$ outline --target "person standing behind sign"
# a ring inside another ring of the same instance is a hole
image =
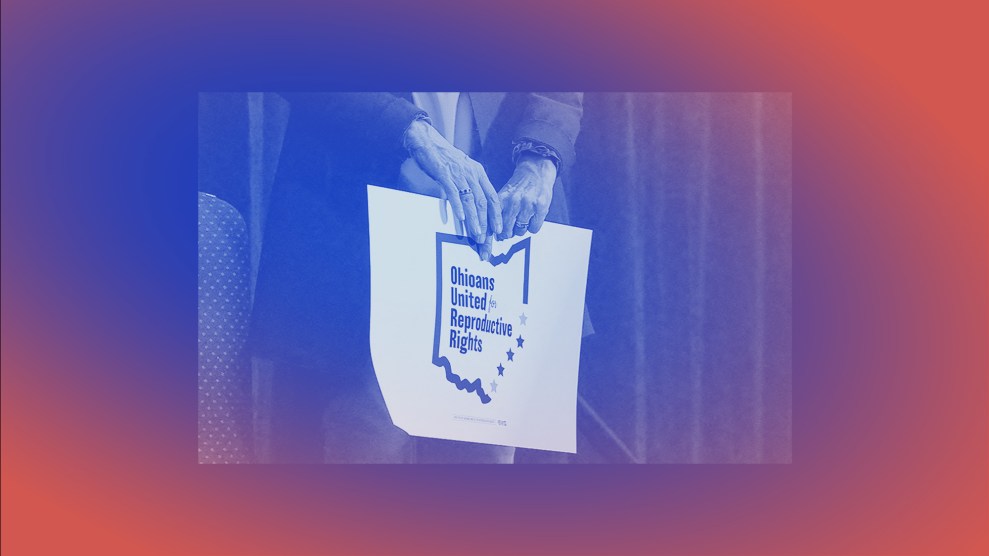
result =
[[[466,234],[479,244],[482,258],[490,254],[492,236],[508,237],[538,231],[544,219],[567,221],[566,205],[559,176],[573,163],[573,143],[579,130],[582,97],[579,93],[513,94],[487,93],[459,94],[456,107],[469,101],[470,117],[460,121],[461,128],[469,131],[469,143],[461,143],[473,157],[453,144],[458,141],[454,118],[454,143],[436,128],[448,121],[447,112],[433,106],[432,113],[415,104],[413,94],[369,93],[284,93],[292,108],[267,220],[255,299],[251,339],[253,354],[272,367],[271,448],[273,462],[510,461],[510,451],[480,447],[472,455],[462,442],[448,450],[412,440],[391,424],[374,380],[369,351],[369,277],[366,184],[401,183],[411,161],[450,202],[454,216],[464,223]],[[492,183],[505,183],[498,192]]]

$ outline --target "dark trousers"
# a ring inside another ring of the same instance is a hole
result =
[[[439,439],[414,438],[392,424],[369,362],[361,373],[363,380],[345,385],[335,380],[331,370],[284,362],[272,362],[271,423],[271,463],[512,463],[514,448]]]

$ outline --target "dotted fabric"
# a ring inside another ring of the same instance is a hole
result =
[[[204,193],[199,193],[198,206],[199,215],[198,268],[199,380],[198,393],[199,447],[199,463],[248,463],[251,459],[251,436],[250,373],[245,349],[250,308],[248,238],[245,223],[237,210],[224,201]]]

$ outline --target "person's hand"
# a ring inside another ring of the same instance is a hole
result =
[[[405,144],[411,155],[423,172],[440,184],[453,209],[455,217],[465,224],[465,232],[481,246],[487,242],[489,232],[497,234],[502,232],[502,210],[501,203],[481,164],[473,160],[442,137],[437,130],[425,121],[415,121],[409,126],[405,136]]]
[[[513,175],[499,194],[501,201],[503,232],[498,235],[500,240],[523,235],[527,232],[537,233],[542,226],[549,209],[553,194],[553,188],[557,175],[557,168],[552,160],[532,153],[523,153],[519,158]]]

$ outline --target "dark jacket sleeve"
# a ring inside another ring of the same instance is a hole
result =
[[[523,117],[515,134],[515,141],[532,141],[543,144],[553,149],[560,155],[562,168],[565,172],[574,163],[574,145],[581,126],[583,93],[530,93]]]
[[[304,120],[310,129],[318,129],[326,138],[328,143],[345,147],[348,152],[374,156],[377,160],[387,161],[405,158],[407,154],[403,147],[404,132],[417,116],[425,113],[407,100],[391,93],[278,93],[291,103],[291,118]]]

